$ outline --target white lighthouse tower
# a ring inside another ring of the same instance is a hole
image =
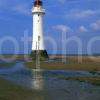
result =
[[[33,21],[33,33],[32,48],[32,53],[31,54],[33,59],[35,60],[36,58],[36,52],[39,51],[39,54],[42,59],[45,59],[46,58],[47,60],[48,56],[48,55],[45,49],[44,41],[43,26],[43,17],[45,13],[45,10],[43,8],[43,4],[41,0],[35,0],[34,3],[34,5],[32,9]]]

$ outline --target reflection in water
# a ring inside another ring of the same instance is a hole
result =
[[[33,75],[32,73],[32,77],[33,76],[31,83],[31,87],[34,91],[35,89],[35,94],[33,99],[36,100],[44,100],[44,95],[42,94],[44,86],[44,81],[42,75],[42,71],[39,69],[36,69],[32,70]]]
[[[33,75],[32,84],[33,89],[38,90],[43,90],[43,80],[42,71],[38,69],[36,69],[33,71]]]
[[[34,89],[37,90],[42,90],[43,88],[43,81],[42,72],[40,66],[40,44],[39,46],[40,42],[40,36],[38,36],[38,42],[36,44],[36,68],[33,73],[34,73],[33,77],[33,81],[32,84]]]

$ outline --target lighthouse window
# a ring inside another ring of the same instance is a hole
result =
[[[39,17],[39,14],[38,15]]]

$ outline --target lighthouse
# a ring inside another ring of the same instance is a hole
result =
[[[48,59],[48,55],[46,49],[45,50],[44,38],[43,23],[43,17],[45,14],[45,10],[43,8],[43,2],[40,0],[35,0],[34,3],[32,10],[33,20],[33,32],[32,45],[32,49],[31,56],[33,60],[35,60],[37,55],[36,55],[38,51],[40,58],[41,59],[43,60]]]

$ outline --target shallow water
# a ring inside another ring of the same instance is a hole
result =
[[[85,76],[89,76],[89,77],[93,76],[92,74],[86,71],[73,71],[55,70],[30,70],[24,67],[23,63],[19,62],[21,63],[17,63],[14,67],[6,69],[4,69],[0,70],[0,76],[10,81],[14,84],[19,85],[25,88],[33,89],[35,91],[36,95],[35,94],[34,99],[30,97],[31,99],[29,100],[100,100],[100,94],[99,96],[100,91],[100,87],[99,86],[95,86],[91,84],[84,82],[75,81],[67,80],[62,79],[61,77],[67,77],[72,76],[70,77],[79,76],[83,77]]]

